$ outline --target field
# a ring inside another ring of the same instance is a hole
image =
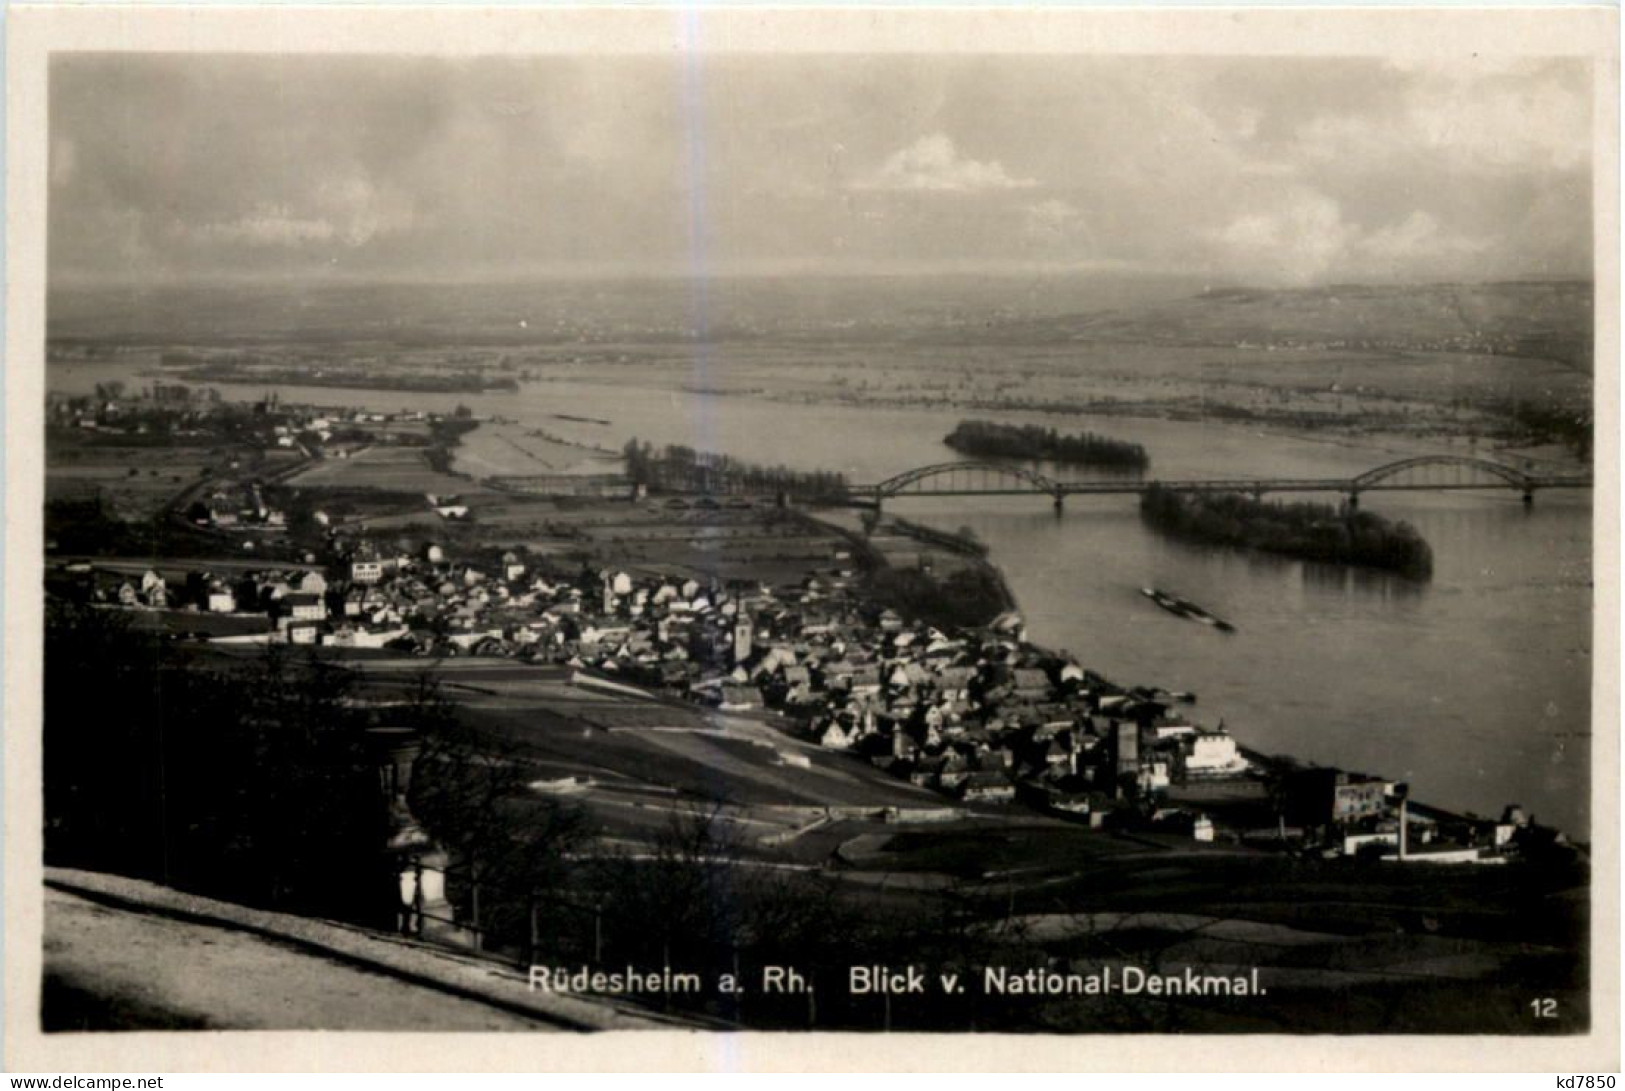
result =
[[[567,532],[595,559],[652,572],[754,579],[769,582],[800,580],[813,569],[827,567],[835,553],[846,545],[842,539],[798,518],[777,519],[771,508],[754,507],[717,510],[673,509],[659,502],[634,505],[613,505],[560,513],[554,526]]]
[[[203,469],[220,461],[204,447],[146,447],[88,446],[53,444],[47,451],[46,500],[86,501],[100,497],[110,504],[116,517],[132,521],[145,521],[155,516],[189,484],[198,480]]]
[[[620,472],[623,460],[618,455],[514,425],[498,422],[486,422],[462,437],[460,443],[453,451],[453,470],[478,478],[565,473],[597,474]]]
[[[316,490],[328,489],[367,490],[410,493],[441,493],[468,488],[470,484],[436,470],[428,463],[425,448],[375,446],[361,449],[347,458],[329,458],[318,461],[288,480],[288,484],[298,488]]]
[[[136,611],[123,615],[129,618],[133,630],[159,632],[169,634],[176,638],[207,639],[265,633],[272,629],[271,621],[264,615],[238,614],[228,615],[178,610]]]
[[[748,808],[835,808],[940,807],[944,799],[888,777],[861,762],[817,748],[752,717],[719,713],[679,702],[627,696],[571,683],[571,671],[488,660],[464,660],[441,663],[434,668],[463,718],[481,734],[535,770],[538,781],[578,776],[595,782],[582,801],[596,807],[600,793],[636,793],[640,799],[664,799],[666,810],[679,803],[721,802]],[[385,697],[426,667],[421,659],[360,659],[368,695]]]
[[[1547,360],[1590,371],[1592,310],[1591,284],[1575,281],[1390,286],[1335,285],[1295,290],[1219,289],[1145,307],[1096,315],[1076,325],[1085,336],[1138,341],[1217,344],[1303,342],[1369,347],[1402,346],[1422,349],[1438,347]]]
[[[424,507],[403,511],[398,507],[368,512],[348,521],[378,533],[430,533],[451,544],[469,546],[524,547],[536,555],[653,573],[746,578],[770,582],[798,581],[814,569],[828,569],[835,553],[847,546],[839,535],[808,520],[779,513],[769,502],[736,500],[715,507],[671,506],[672,501],[513,496],[505,494],[460,492],[460,501],[470,508],[469,522],[446,522]]]
[[[938,408],[986,417],[1003,411],[1183,419],[1237,419],[1292,430],[1312,429],[1446,438],[1473,432],[1494,435],[1504,406],[1514,403],[1583,411],[1591,402],[1590,371],[1547,358],[1425,349],[1356,350],[1306,347],[1121,341],[1055,330],[1013,332],[1010,342],[902,343],[881,348],[834,339],[815,348],[780,345],[719,345],[710,352],[703,388],[657,346],[627,345],[624,361],[608,368],[560,358],[537,370],[542,378],[567,382],[610,382],[643,388],[700,389],[718,395],[870,407]]]

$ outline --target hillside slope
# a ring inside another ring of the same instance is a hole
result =
[[[1293,290],[1218,288],[1171,303],[1083,316],[1071,324],[1076,339],[1261,347],[1295,347],[1395,351],[1449,351],[1558,360],[1590,371],[1594,291],[1589,281],[1522,281],[1493,283],[1410,286],[1343,285]]]

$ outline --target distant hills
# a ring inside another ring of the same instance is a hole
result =
[[[1211,289],[1191,297],[1134,308],[1078,316],[1068,322],[1072,339],[1208,345],[1250,348],[1312,348],[1381,351],[1449,351],[1555,359],[1590,371],[1592,363],[1593,285],[1584,279],[1407,286],[1340,285],[1292,290],[1233,288]]]
[[[65,353],[86,345],[357,344],[456,348],[546,346],[574,349],[586,343],[685,345],[695,342],[897,343],[1004,347],[1092,342],[1396,352],[1463,352],[1550,359],[1591,371],[1592,286],[1588,280],[1559,280],[1420,285],[1342,285],[1307,289],[1201,288],[1194,277],[1041,274],[1030,276],[805,277],[554,281],[516,284],[234,284],[108,288],[53,288],[49,296],[48,338]]]

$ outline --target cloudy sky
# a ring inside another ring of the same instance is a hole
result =
[[[1587,274],[1590,262],[1590,71],[1576,61],[1397,65],[1371,60],[1012,57],[555,58],[471,60],[340,57],[273,58],[85,55],[57,58],[52,67],[49,239],[52,282],[330,275],[361,278],[444,279],[603,272],[962,271],[1070,268],[1192,273],[1243,284]]]

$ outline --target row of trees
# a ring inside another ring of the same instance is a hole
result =
[[[464,436],[478,427],[479,422],[473,419],[471,412],[465,405],[459,404],[452,417],[433,420],[430,426],[430,443],[424,457],[432,469],[439,473],[467,477],[467,474],[457,474],[451,469],[455,458],[453,448],[460,445]]]
[[[1017,425],[981,420],[961,420],[943,442],[959,453],[977,456],[1038,460],[1130,470],[1143,470],[1149,466],[1150,460],[1144,446],[1087,432],[1069,435],[1035,425]]]
[[[1289,504],[1255,500],[1238,493],[1181,493],[1153,484],[1142,493],[1141,514],[1152,527],[1175,536],[1200,543],[1252,548],[1318,562],[1368,566],[1388,570],[1416,579],[1431,577],[1433,562],[1431,547],[1409,523],[1390,521],[1378,515],[1353,509],[1343,512],[1328,504],[1302,502]]]
[[[957,568],[943,578],[916,568],[880,566],[867,573],[866,596],[878,607],[890,607],[907,617],[916,618],[933,626],[969,629],[987,625],[1013,606],[1007,591],[992,568],[984,564],[972,564]]]
[[[633,483],[657,490],[731,494],[781,493],[807,500],[838,501],[846,496],[848,484],[846,477],[837,472],[796,470],[783,466],[767,466],[739,460],[723,454],[703,451],[680,445],[668,445],[660,449],[633,437],[623,448],[628,474]]]
[[[1594,421],[1590,408],[1577,408],[1521,401],[1513,401],[1500,406],[1501,412],[1509,418],[1524,440],[1531,442],[1555,442],[1568,446],[1579,459],[1589,459],[1592,452]]]

